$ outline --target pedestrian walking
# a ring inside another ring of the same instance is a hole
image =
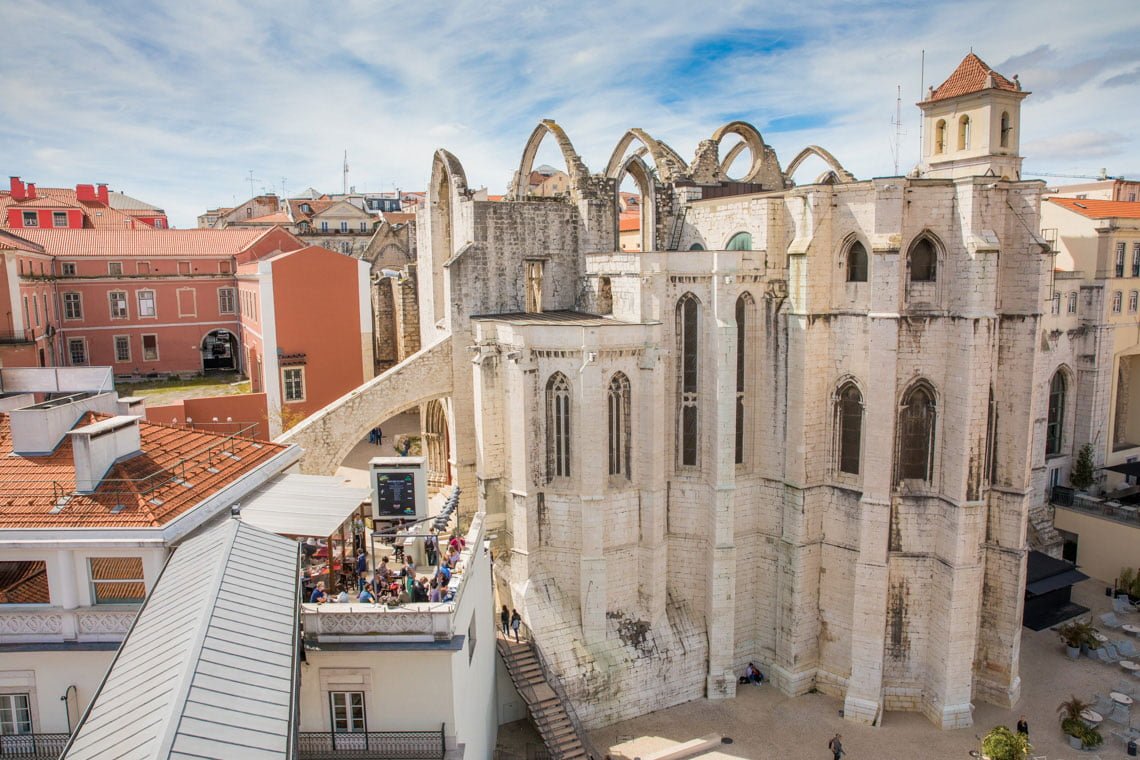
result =
[[[845,753],[841,741],[841,736],[838,732],[828,743],[828,748],[833,752],[833,760],[840,760]]]
[[[509,635],[510,613],[507,606],[503,604],[500,614],[500,620],[503,633],[505,637]]]
[[[1028,740],[1029,734],[1028,723],[1025,715],[1021,715],[1016,725],[1016,732],[1019,734],[1023,734]]]
[[[516,643],[519,643],[519,631],[521,623],[521,617],[517,611],[518,610],[513,610],[510,620],[510,626],[513,632]]]

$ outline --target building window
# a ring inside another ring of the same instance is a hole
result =
[[[4,586],[0,590],[0,604],[50,604],[50,596],[45,562],[38,560],[25,560],[21,561],[0,561],[0,573]]]
[[[1067,390],[1067,382],[1063,371],[1058,370],[1054,375],[1051,381],[1049,398],[1046,437],[1046,456],[1058,455],[1062,451],[1063,437],[1063,429]]]
[[[285,402],[300,402],[305,400],[304,386],[303,367],[291,367],[282,369],[284,396]]]
[[[121,276],[123,273],[122,262],[108,262],[108,274],[111,276]]]
[[[946,144],[946,121],[943,119],[939,119],[935,126],[934,147],[934,154],[941,154],[945,152]]]
[[[1112,313],[1116,314],[1120,314],[1122,310],[1122,295],[1121,291],[1114,291],[1112,299]]]
[[[253,210],[252,207],[246,207],[245,210],[245,214],[247,219],[252,217]]]
[[[155,292],[152,290],[137,290],[138,312],[139,318],[154,318],[156,315]]]
[[[736,379],[734,460],[735,464],[745,464],[746,417],[746,387],[747,329],[748,313],[753,305],[753,300],[750,294],[744,292],[737,300],[735,308],[736,332]]]
[[[992,485],[995,481],[997,450],[997,429],[998,415],[992,385],[989,390],[987,426],[986,434],[987,438],[986,443],[985,477],[986,482]]]
[[[37,294],[33,294],[32,299],[34,322],[36,327],[40,327],[40,321],[39,300]],[[45,301],[45,309],[48,307]]]
[[[332,730],[339,733],[353,733],[366,732],[366,726],[364,692],[356,691],[352,692],[329,692]]]
[[[326,221],[322,221],[321,224],[321,231],[324,232],[328,232],[329,228],[328,222]]]
[[[731,237],[726,246],[726,250],[735,251],[752,251],[752,235],[748,232],[738,232]]]
[[[560,373],[556,373],[549,378],[546,387],[547,433],[547,480],[570,476],[571,435],[571,420],[570,415],[571,407],[570,386],[565,376]]]
[[[68,340],[68,351],[71,364],[77,366],[87,364],[86,343],[84,338],[72,338]]]
[[[698,363],[699,349],[699,303],[694,295],[686,293],[678,302],[676,315],[678,343],[680,406],[678,439],[679,443],[678,459],[681,466],[698,466],[698,389],[699,367]]]
[[[908,267],[910,271],[910,282],[935,282],[937,277],[937,253],[931,241],[924,237],[919,240],[911,249],[908,259]]]
[[[75,263],[69,262],[65,262],[61,264],[61,271],[63,276],[75,276],[76,272],[76,267]]]
[[[82,306],[80,293],[76,292],[66,292],[63,294],[64,316],[64,320],[78,320],[82,319]]]
[[[53,212],[52,216],[53,226],[59,228],[64,228],[68,226],[67,212]]]
[[[31,715],[29,694],[22,693],[18,694],[0,694],[0,736],[24,735],[31,734],[33,730]],[[12,748],[17,751],[16,747]]]
[[[1115,250],[1115,276],[1119,278],[1124,276],[1125,256],[1126,244],[1123,242],[1117,242]]]
[[[899,419],[899,448],[897,460],[898,474],[896,480],[914,480],[929,481],[932,473],[936,410],[933,392],[926,384],[921,382],[910,389],[903,398]]]
[[[131,359],[130,345],[129,336],[120,335],[113,338],[114,342],[115,361],[120,363],[125,362],[129,362]]]
[[[1068,294],[1067,305],[1067,314],[1077,314],[1077,301],[1078,295],[1076,291],[1072,291]]]
[[[1133,314],[1137,313],[1138,307],[1138,296],[1140,296],[1137,291],[1134,290],[1130,292],[1129,299],[1128,311]]]
[[[611,379],[607,395],[609,440],[608,445],[609,474],[623,476],[629,480],[631,471],[630,462],[630,434],[631,384],[625,373],[618,372]]]
[[[110,317],[113,319],[124,319],[128,318],[127,294],[125,291],[111,291],[108,293],[110,309]]]
[[[39,227],[38,213],[34,211],[22,211],[23,227],[27,228],[30,227]]]
[[[1011,129],[1010,117],[1008,112],[1003,112],[1000,119],[1000,147],[1005,148],[1009,148],[1009,136]]]
[[[151,273],[151,267],[149,261],[140,261],[136,263],[136,270],[137,274],[142,275],[147,275]]]
[[[1132,254],[1131,277],[1140,277],[1140,242],[1133,242]]]
[[[340,231],[343,233],[347,233],[349,224],[347,221],[340,221]]]
[[[157,334],[145,334],[141,335],[143,359],[145,361],[159,361],[159,351],[158,347]]]
[[[30,318],[30,313],[28,296],[24,295],[23,300],[24,322],[26,327],[30,326],[31,321]]]
[[[1051,302],[1051,313],[1054,315],[1059,315],[1060,311],[1061,297],[1059,292],[1054,291],[1052,295]]]
[[[218,288],[219,310],[220,314],[231,314],[235,313],[235,290],[232,288]]]
[[[971,126],[969,117],[964,115],[959,119],[958,130],[958,150],[969,150],[971,139]]]
[[[866,250],[861,242],[855,241],[849,248],[847,254],[847,264],[846,269],[848,282],[866,282],[868,274],[868,259]]]
[[[860,471],[861,449],[861,438],[863,415],[863,405],[861,393],[854,382],[847,382],[837,390],[835,405],[836,436],[838,468],[840,472],[858,475]]]
[[[526,286],[525,299],[525,311],[529,313],[542,313],[543,304],[544,260],[526,260],[524,264],[525,268],[525,282]]]
[[[368,231],[368,223],[364,221],[361,221],[359,227],[360,225],[360,232],[364,233]]]

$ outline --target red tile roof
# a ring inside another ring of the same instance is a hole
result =
[[[1019,84],[1006,78],[992,69],[976,55],[971,52],[962,61],[957,68],[939,87],[935,88],[926,102],[932,102],[974,93],[993,88],[1014,92],[1022,90]]]
[[[415,213],[403,212],[383,212],[382,215],[384,219],[388,224],[393,225],[404,224],[415,221],[416,215]]]
[[[20,604],[25,603],[49,603],[50,599],[46,570],[46,564],[42,561],[13,561],[9,562],[0,562],[0,603]]]
[[[0,250],[21,250],[33,253],[45,254],[46,253],[42,246],[27,240],[13,233],[4,230],[0,230]]]
[[[256,240],[271,231],[264,229],[207,229],[118,231],[102,230],[77,230],[40,228],[20,230],[20,236],[44,247],[48,253],[58,256],[75,257],[143,257],[147,258],[166,257],[179,257],[184,258],[233,256],[250,247]]]
[[[336,202],[323,197],[322,199],[289,199],[288,201],[293,220],[297,222],[311,220],[312,216],[320,213],[326,210]],[[307,212],[302,210],[302,203],[312,210]]]
[[[93,494],[76,494],[71,436],[66,436],[53,453],[45,456],[14,456],[8,415],[0,415],[0,529],[33,528],[58,528],[157,527],[166,524],[287,448],[283,445],[140,421],[141,453],[114,464]],[[90,412],[77,421],[77,427],[107,417]]]
[[[150,225],[127,214],[98,202],[79,201],[75,190],[66,188],[36,188],[37,199],[17,201],[12,198],[10,191],[0,191],[0,227],[8,227],[7,208],[14,206],[20,208],[79,208],[85,213],[85,227],[96,229],[126,230],[133,229],[151,229]]]
[[[619,221],[619,231],[633,231],[640,230],[641,226],[640,213],[628,215],[626,214],[621,214]]]
[[[264,226],[283,225],[287,226],[293,223],[286,212],[276,212],[261,216],[243,220],[236,220],[230,223],[231,226],[246,225],[260,225]]]
[[[1050,202],[1091,219],[1106,219],[1117,218],[1140,219],[1140,202],[1123,202],[1115,201],[1051,197],[1046,199]]]

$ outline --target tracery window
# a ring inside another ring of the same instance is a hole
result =
[[[868,275],[868,259],[866,249],[861,242],[856,241],[848,248],[846,267],[848,282],[866,282]]]
[[[934,440],[936,424],[936,405],[933,391],[925,382],[919,382],[908,391],[903,398],[899,417],[899,448],[897,460],[897,480],[917,480],[930,481],[932,473]]]
[[[571,473],[570,464],[571,443],[570,438],[570,387],[565,375],[556,372],[548,381],[546,387],[547,426],[546,436],[547,448],[547,475],[549,480],[558,477],[569,477]]]
[[[1051,380],[1049,397],[1046,436],[1046,456],[1055,455],[1061,453],[1063,441],[1063,429],[1067,391],[1067,383],[1063,370],[1058,370]]]
[[[856,475],[860,473],[861,446],[861,438],[863,415],[863,403],[861,394],[855,382],[849,381],[837,390],[835,401],[835,410],[837,461],[838,471]]]
[[[934,282],[937,278],[937,253],[931,241],[924,237],[912,246],[908,259],[911,282]]]
[[[630,428],[631,388],[629,378],[623,373],[617,371],[610,381],[607,397],[608,419],[608,450],[609,474],[623,476],[629,480],[631,471],[630,460]]]
[[[699,300],[688,292],[678,302],[676,314],[678,342],[680,407],[678,439],[679,443],[678,459],[680,466],[697,466],[698,417],[699,337]]]

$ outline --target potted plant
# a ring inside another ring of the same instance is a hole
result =
[[[1072,659],[1077,659],[1081,652],[1082,648],[1087,648],[1090,641],[1095,643],[1092,633],[1092,627],[1089,623],[1074,620],[1066,623],[1058,629],[1058,633],[1066,648],[1067,655]]]
[[[1117,585],[1115,591],[1116,596],[1127,595],[1131,596],[1132,588],[1136,579],[1136,575],[1134,571],[1131,567],[1124,567],[1121,571],[1117,580]]]
[[[987,733],[982,742],[982,754],[992,760],[1026,760],[1029,756],[1029,752],[1032,748],[1026,735],[1014,732],[1005,726],[996,726]]]
[[[1061,728],[1068,738],[1070,746],[1076,749],[1080,749],[1084,746],[1087,727],[1081,718],[1081,713],[1092,707],[1092,703],[1086,702],[1072,694],[1069,699],[1061,703],[1057,708],[1061,718]]]

